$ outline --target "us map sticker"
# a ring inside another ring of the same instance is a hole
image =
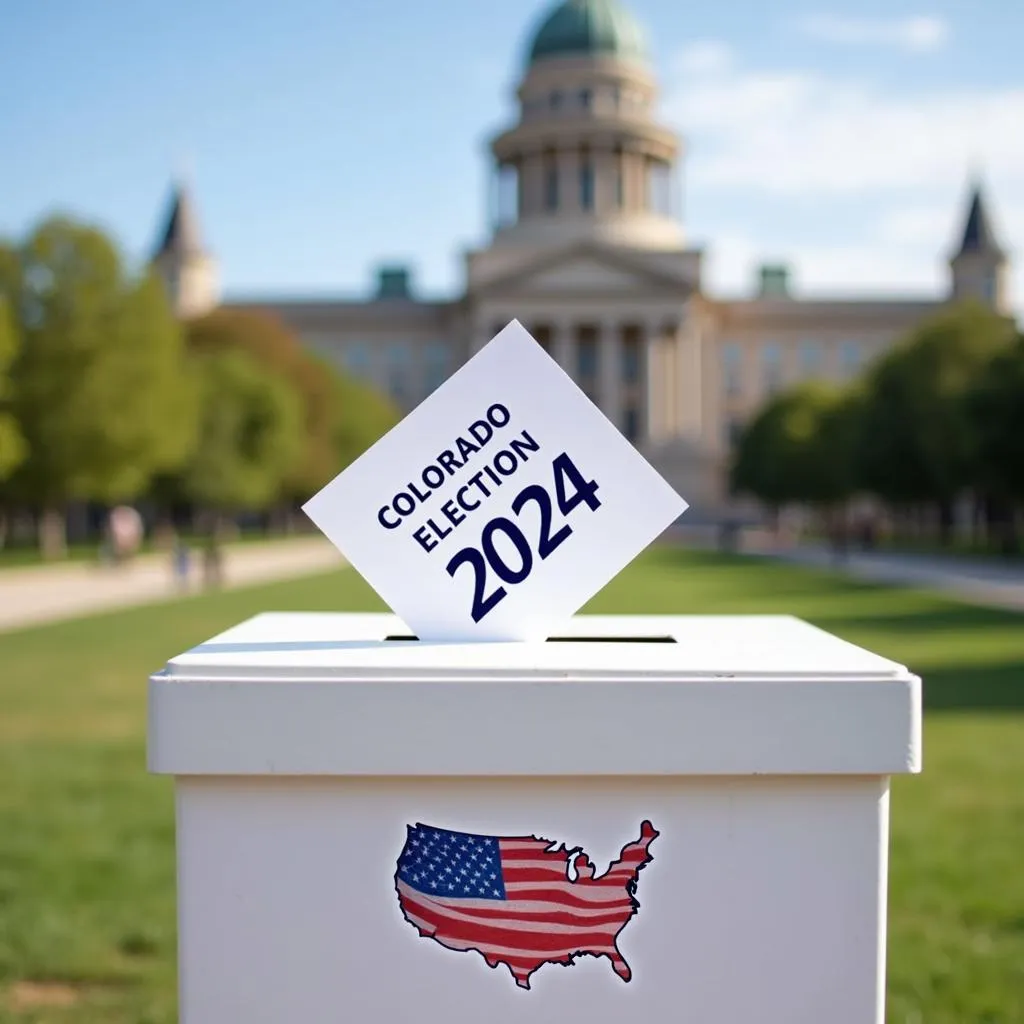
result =
[[[423,938],[432,939],[451,951],[479,953],[491,968],[507,967],[519,988],[529,989],[531,976],[545,964],[571,965],[581,956],[607,957],[616,976],[629,983],[633,972],[617,945],[618,936],[641,908],[636,896],[639,872],[653,859],[649,847],[659,834],[647,819],[641,823],[639,838],[624,845],[618,858],[599,874],[583,849],[571,849],[539,836],[493,836],[473,834],[419,823],[407,827],[406,841],[398,859],[395,885],[402,914]]]
[[[513,321],[426,400],[303,506],[305,512],[418,638],[425,640],[537,640],[568,618],[689,507],[517,321]]]

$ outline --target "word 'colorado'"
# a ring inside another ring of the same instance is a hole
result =
[[[434,492],[446,484],[470,463],[495,438],[495,431],[507,427],[511,420],[510,412],[503,404],[495,403],[488,408],[483,418],[471,423],[464,434],[457,437],[451,447],[443,450],[434,461],[423,469],[418,480],[411,481],[377,512],[378,521],[386,530],[395,530],[402,526],[405,519],[430,500]],[[414,531],[413,536],[426,552],[430,552],[474,511],[524,463],[529,459],[530,453],[539,451],[539,443],[525,429],[506,442],[506,446],[494,454],[474,475],[466,477],[453,496],[441,506],[439,512]]]

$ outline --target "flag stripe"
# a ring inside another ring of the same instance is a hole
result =
[[[626,904],[632,905],[628,897],[620,898],[609,898],[609,891],[588,891],[586,887],[579,885],[573,888],[572,883],[545,886],[532,883],[506,883],[506,893],[510,899],[523,900],[540,900],[557,899],[569,906],[584,908],[598,906],[607,907]]]
[[[514,908],[516,914],[529,913],[551,913],[556,912],[569,913],[582,920],[614,913],[634,907],[628,899],[618,901],[614,903],[590,904],[583,906],[571,906],[564,901],[543,900],[511,900],[479,899],[467,897],[439,896],[428,896],[411,887],[406,888],[413,898],[424,897],[443,906],[450,906],[461,911],[478,908],[483,911],[490,911],[499,916],[506,916],[510,911],[506,908]],[[405,883],[399,880],[398,885],[401,894],[405,892]]]
[[[556,944],[544,944],[543,948],[532,948],[524,944],[504,945],[499,942],[485,942],[481,935],[462,936],[448,931],[435,935],[435,928],[428,920],[409,913],[409,920],[445,945],[463,950],[477,949],[490,959],[500,955],[502,961],[516,961],[524,965],[535,964],[537,960],[547,961],[560,956],[565,957],[578,952],[590,952],[606,954],[620,961],[621,956],[613,945],[604,937],[603,944],[587,943],[582,938],[577,942],[562,941]]]
[[[599,928],[605,925],[620,925],[632,915],[632,908],[628,905],[612,911],[602,910],[573,911],[557,904],[529,904],[540,909],[529,909],[515,901],[510,904],[496,901],[485,901],[492,906],[464,906],[468,901],[458,898],[449,899],[428,897],[399,882],[399,887],[405,904],[420,906],[425,909],[436,908],[455,919],[485,923],[494,922],[503,922],[512,927],[522,926],[523,930],[557,925],[570,927],[580,930]],[[495,904],[499,907],[506,909],[495,909]]]

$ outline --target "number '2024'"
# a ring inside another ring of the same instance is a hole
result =
[[[497,517],[488,522],[481,533],[480,548],[468,547],[458,550],[445,567],[452,578],[463,564],[467,564],[473,569],[474,581],[471,617],[477,624],[507,596],[506,586],[498,585],[488,592],[488,569],[507,585],[520,584],[530,576],[534,563],[534,550],[523,531],[513,519]],[[546,488],[538,484],[530,484],[518,494],[512,504],[512,511],[518,518],[528,505],[536,505],[540,515],[540,527],[535,553],[542,560],[548,558],[572,533],[572,527],[566,522],[554,531],[554,511],[551,496]],[[555,501],[562,515],[567,516],[582,503],[592,510],[598,509],[602,502],[595,496],[599,485],[593,480],[586,481],[567,453],[562,453],[552,461]],[[495,536],[502,533],[511,543],[517,553],[519,564],[510,565],[495,547]]]

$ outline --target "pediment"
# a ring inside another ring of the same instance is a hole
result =
[[[546,255],[490,281],[478,290],[489,295],[504,295],[593,294],[602,296],[670,293],[676,296],[688,293],[691,287],[683,280],[642,264],[638,261],[609,250],[588,246]]]
[[[650,281],[638,273],[612,266],[593,258],[579,257],[555,266],[547,267],[525,276],[518,282],[521,287],[526,287],[533,291],[612,291],[633,292],[639,287],[650,286]]]

